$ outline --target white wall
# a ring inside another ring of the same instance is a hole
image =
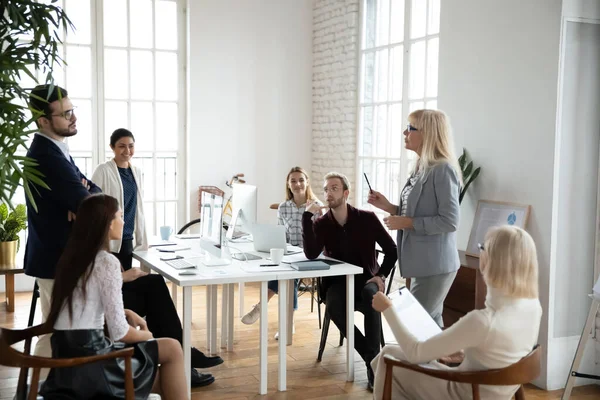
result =
[[[549,275],[552,209],[554,154],[561,8],[561,0],[502,0],[447,0],[442,3],[440,37],[439,97],[438,106],[450,116],[456,137],[457,148],[466,147],[482,170],[480,177],[472,186],[463,203],[459,233],[459,249],[465,249],[477,200],[484,199],[530,204],[532,208],[528,228],[537,245],[540,268],[540,295],[544,312],[539,342],[547,349],[548,332]],[[542,375],[537,384],[546,387],[546,362],[544,359]]]
[[[224,0],[189,0],[189,12],[189,155],[189,193],[191,218],[197,216],[197,189],[199,185],[214,185],[226,190],[224,182],[237,172],[245,172],[247,182],[259,186],[258,218],[262,221],[274,221],[275,213],[267,205],[284,200],[285,178],[290,168],[297,165],[310,168],[311,159],[312,83],[312,2],[307,0],[264,0],[246,1]]]

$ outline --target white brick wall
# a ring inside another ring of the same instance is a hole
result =
[[[352,203],[356,168],[356,154],[357,148],[356,139],[357,121],[358,72],[359,64],[357,55],[359,43],[359,0],[315,0],[313,4],[313,112],[312,135],[312,185],[319,197],[322,192],[322,178],[327,172],[336,171],[347,175],[352,187],[350,198]]]

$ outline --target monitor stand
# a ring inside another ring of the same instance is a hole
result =
[[[231,264],[231,260],[223,258],[214,257],[207,253],[204,260],[202,260],[202,264],[209,267],[230,265]]]

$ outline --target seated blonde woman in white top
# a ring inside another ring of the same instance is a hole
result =
[[[424,342],[420,342],[408,331],[391,306],[391,301],[382,293],[378,293],[373,300],[375,310],[382,312],[394,334],[398,345],[385,346],[371,364],[375,373],[374,398],[381,399],[384,385],[385,373],[384,354],[416,364],[429,363],[431,367],[447,369],[448,367],[433,360],[464,350],[465,360],[455,369],[461,371],[474,371],[507,367],[530,353],[537,342],[542,311],[538,296],[538,266],[535,245],[530,235],[522,229],[510,225],[491,229],[486,236],[485,244],[481,245],[480,269],[487,286],[486,308],[470,312],[449,328]],[[470,384],[450,382],[401,368],[393,368],[392,399],[467,399],[472,397]],[[489,386],[481,385],[481,399],[511,399],[519,386]]]

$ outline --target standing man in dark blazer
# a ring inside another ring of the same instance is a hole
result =
[[[58,86],[38,85],[30,93],[30,107],[41,113],[36,122],[39,130],[35,135],[26,156],[36,160],[39,165],[37,169],[44,174],[44,180],[50,189],[35,187],[32,191],[38,210],[34,209],[28,197],[26,201],[28,213],[28,234],[24,261],[25,273],[36,278],[39,287],[41,308],[44,322],[48,315],[56,265],[66,244],[76,212],[81,201],[92,193],[101,193],[100,189],[82,174],[70,156],[65,139],[77,134],[76,118],[73,105],[66,90]],[[44,335],[36,344],[35,355],[51,357],[50,335]]]
[[[325,175],[324,194],[329,211],[324,215],[313,222],[311,217],[322,207],[316,202],[311,202],[302,216],[304,251],[307,258],[314,259],[323,251],[325,255],[363,268],[363,273],[355,276],[355,304],[364,314],[364,336],[355,326],[355,348],[366,363],[369,389],[372,389],[374,376],[371,367],[371,360],[380,352],[381,322],[381,315],[371,307],[373,296],[379,291],[384,291],[384,282],[397,261],[397,246],[378,218],[373,212],[357,209],[347,204],[350,187],[347,177],[341,174],[333,172]],[[346,336],[346,287],[344,277],[329,277],[323,279],[322,293],[325,293],[326,311],[343,336]],[[377,260],[376,244],[380,246],[384,254],[383,263],[379,266]]]

